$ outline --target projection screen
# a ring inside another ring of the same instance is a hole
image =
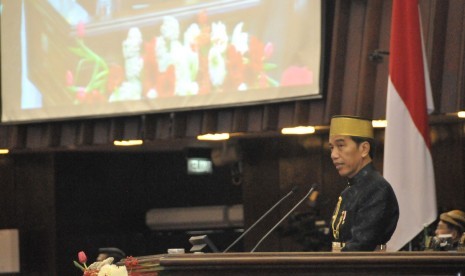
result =
[[[237,106],[321,97],[322,37],[323,17],[322,0],[101,0],[1,0],[1,40],[2,122],[7,123],[165,112]]]

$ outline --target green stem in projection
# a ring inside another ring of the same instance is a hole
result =
[[[91,77],[86,86],[85,91],[89,92],[95,89],[101,91],[105,91],[105,87],[109,73],[109,68],[107,64],[103,58],[102,58],[88,47],[85,44],[82,39],[78,39],[77,43],[79,47],[71,48],[70,49],[72,52],[81,58],[77,65],[76,72],[76,79],[80,79],[79,78],[82,68],[85,63],[90,62],[93,64],[93,69]]]

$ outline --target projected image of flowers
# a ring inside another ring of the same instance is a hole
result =
[[[273,43],[265,42],[244,30],[244,23],[240,22],[235,25],[231,34],[227,34],[227,26],[222,22],[209,22],[207,13],[203,11],[198,16],[198,22],[190,24],[183,33],[178,20],[171,16],[164,16],[158,35],[145,41],[140,30],[134,27],[129,30],[126,38],[121,44],[121,51],[124,58],[124,64],[108,66],[105,61],[85,45],[82,39],[84,26],[78,23],[77,41],[78,47],[69,48],[72,52],[81,57],[74,71],[67,70],[67,83],[69,90],[76,98],[75,104],[99,102],[103,100],[112,102],[117,101],[152,99],[160,97],[185,96],[212,93],[220,93],[226,91],[243,91],[260,88],[278,87],[280,82],[267,74],[278,67],[269,61],[273,54]],[[92,63],[94,67],[88,79],[79,78],[84,63]]]
[[[138,114],[157,112],[170,112],[250,105],[302,99],[321,98],[322,64],[322,0],[172,0],[137,0],[127,1],[55,0],[35,1],[17,0],[7,4],[9,20],[15,21],[16,29],[2,42],[10,53],[18,53],[2,60],[12,62],[7,67],[21,65],[21,70],[9,72],[15,77],[3,79],[2,84],[10,90],[22,92],[8,94],[3,120],[8,121],[36,120]]]

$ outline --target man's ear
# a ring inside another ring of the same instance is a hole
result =
[[[367,141],[363,141],[360,145],[361,150],[361,154],[364,159],[367,156],[369,156],[370,149],[371,147],[369,142]]]

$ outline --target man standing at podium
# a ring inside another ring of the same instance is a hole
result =
[[[348,251],[363,251],[386,250],[386,244],[390,239],[396,227],[399,216],[399,209],[395,193],[390,185],[375,168],[372,162],[374,150],[374,135],[371,120],[350,116],[334,116],[331,121],[329,143],[332,161],[339,174],[347,179],[347,186],[340,195],[332,217],[331,224],[334,238],[333,247],[333,252]]]

